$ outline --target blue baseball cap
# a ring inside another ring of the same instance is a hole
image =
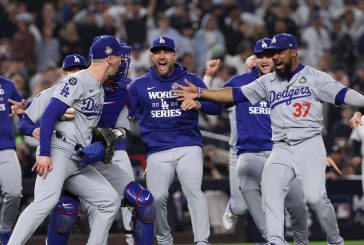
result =
[[[121,46],[121,44],[119,40],[114,36],[106,35],[102,35],[104,36],[99,36],[95,38],[94,37],[93,43],[90,49],[90,53],[91,59],[103,59],[107,57],[112,55],[115,56],[121,56],[122,54],[126,54],[126,52]]]
[[[270,46],[269,45],[268,49],[297,49],[297,43],[296,39],[293,35],[285,33],[281,33],[283,34],[278,34],[273,37]]]
[[[62,69],[65,70],[72,67],[78,67],[87,68],[87,65],[86,60],[82,55],[76,54],[71,54],[66,56],[63,61]]]
[[[269,47],[271,43],[271,39],[267,38],[262,38],[264,39],[260,39],[256,42],[254,50],[254,54],[257,54],[262,53]]]
[[[163,36],[159,38],[154,40],[150,49],[151,52],[153,53],[161,49],[165,49],[169,50],[173,52],[176,52],[176,49],[174,40],[170,38]]]

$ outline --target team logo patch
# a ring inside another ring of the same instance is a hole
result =
[[[113,51],[112,48],[111,49],[108,45],[105,49],[105,53],[108,55],[110,55],[112,52]]]
[[[306,83],[307,81],[307,79],[303,76],[299,79],[299,83]]]
[[[77,79],[75,78],[70,78],[69,81],[68,81],[70,85],[74,85],[77,84]]]

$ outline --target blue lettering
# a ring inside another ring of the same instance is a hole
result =
[[[272,109],[276,106],[282,103],[286,103],[286,105],[287,105],[291,104],[292,100],[299,99],[297,98],[307,97],[311,95],[312,94],[309,88],[310,87],[301,87],[289,89],[289,87],[283,91],[282,92],[270,91],[268,94],[269,101],[271,105],[271,109]]]

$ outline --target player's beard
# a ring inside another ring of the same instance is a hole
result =
[[[292,62],[291,58],[288,62],[289,63],[284,63],[283,66],[284,64],[284,69],[280,71],[277,69],[275,69],[276,73],[277,74],[279,78],[283,79],[287,79],[291,72]]]

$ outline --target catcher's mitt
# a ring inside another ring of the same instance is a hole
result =
[[[123,133],[119,130],[118,129],[104,128],[94,128],[92,132],[93,132],[93,140],[96,141],[101,142],[105,147],[106,153],[104,159],[101,161],[106,164],[111,163],[111,160],[114,154],[115,148],[116,145],[121,137],[123,137]]]

